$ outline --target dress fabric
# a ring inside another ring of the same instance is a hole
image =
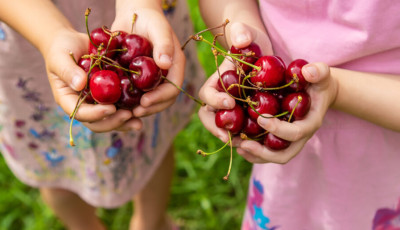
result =
[[[251,176],[247,203],[242,226],[243,230],[275,229],[284,230],[335,230],[400,229],[400,133],[376,125],[339,111],[329,110],[322,126],[308,142],[300,153],[286,165],[270,164],[255,164]],[[283,58],[286,64],[295,59],[300,58],[313,62],[324,62],[331,66],[357,71],[395,74],[400,75],[400,13],[400,1],[384,0],[351,0],[347,1],[335,0],[302,0],[294,2],[290,0],[260,0],[260,8],[264,23],[271,38],[275,54]]]
[[[75,192],[91,205],[108,208],[117,207],[131,200],[146,184],[163,159],[175,136],[189,121],[197,105],[183,93],[179,95],[174,105],[160,113],[144,118],[144,128],[139,132],[124,132],[94,133],[77,121],[73,122],[73,131],[76,147],[69,146],[69,118],[54,101],[48,81],[43,59],[38,51],[21,36],[0,21],[0,149],[8,165],[17,178],[28,185],[35,187],[51,187],[64,188]],[[107,0],[85,0],[63,1],[59,0],[54,2],[78,31],[86,33],[84,14],[87,7],[92,9],[89,19],[89,25],[91,29],[105,25],[110,27],[115,15],[115,1]],[[186,1],[163,1],[164,13],[170,22],[182,44],[193,32]],[[185,79],[182,88],[194,95],[203,81],[203,72],[198,62],[194,42],[185,48],[186,62]]]

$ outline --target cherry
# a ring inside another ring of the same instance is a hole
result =
[[[263,92],[259,91],[254,94],[255,95],[251,97],[251,101],[254,102],[258,103],[258,105],[253,105],[254,109],[258,112],[255,112],[251,106],[248,106],[247,110],[250,117],[252,119],[256,122],[259,115],[260,114],[265,114],[276,115],[280,110],[280,105],[278,101],[271,93],[267,92]]]
[[[217,111],[215,117],[215,122],[217,126],[217,127],[222,128],[231,132],[231,134],[236,134],[240,132],[241,131],[244,124],[245,116],[243,108],[239,105],[237,103],[233,109],[222,109]]]
[[[257,60],[253,65],[260,67],[260,71],[255,68],[251,71],[253,76],[249,80],[256,86],[265,88],[270,87],[277,87],[283,82],[284,78],[284,74],[286,67],[282,60],[276,56],[263,56]]]
[[[125,36],[125,37],[122,41],[121,45],[121,49],[126,49],[126,51],[121,52],[118,57],[117,59],[121,66],[128,67],[134,58],[138,57],[139,56],[146,56],[150,57],[152,54],[152,46],[150,42],[145,38],[142,36],[135,34],[129,34]]]
[[[140,56],[133,59],[129,67],[130,70],[137,72],[138,73],[132,73],[131,78],[132,76],[132,81],[135,87],[136,87],[142,91],[146,92],[151,90],[158,86],[160,83],[162,78],[161,77],[161,71],[157,65],[156,64],[153,58],[145,56]]]
[[[80,66],[87,74],[89,71],[92,63],[90,58],[80,58],[78,61],[78,66]],[[100,70],[102,70],[97,65],[92,68],[92,69],[89,77],[96,72]]]
[[[111,31],[105,28],[104,29],[100,27],[95,29],[91,31],[90,36],[90,38],[92,42],[89,42],[89,53],[92,54],[98,54],[98,47],[103,44],[103,48],[100,52],[100,55],[104,55],[110,58],[112,58],[115,54],[115,52],[109,52],[112,50],[116,49],[118,44],[117,39],[113,38],[109,45]],[[93,42],[94,44],[91,43]]]
[[[115,38],[117,42],[117,47],[118,49],[122,49],[122,45],[123,41],[128,34],[127,32],[123,31],[119,31],[121,30],[115,32],[119,32],[119,35],[115,36]]]
[[[301,59],[296,59],[291,62],[288,66],[285,72],[285,82],[288,83],[294,80],[294,81],[295,82],[290,85],[289,84],[289,89],[294,92],[303,91],[308,87],[309,83],[305,79],[301,71],[302,67],[309,63],[305,60]]]
[[[230,52],[233,54],[242,54],[244,55],[240,57],[240,59],[248,63],[253,64],[257,61],[258,58],[262,56],[262,53],[260,48],[256,43],[252,43],[248,46],[243,48],[238,48],[234,46],[231,46]],[[252,70],[250,66],[240,62],[238,63],[245,73],[247,73]],[[245,55],[249,55],[252,54],[251,56],[247,56]]]
[[[242,133],[246,134],[249,137],[255,137],[265,132],[265,130],[255,121],[249,117],[246,117],[244,123],[243,130],[242,128]]]
[[[274,135],[275,134],[269,133],[265,136],[264,143],[264,145],[268,148],[272,150],[280,150],[285,149],[289,146],[291,142],[283,139]]]
[[[93,99],[97,102],[101,104],[112,104],[118,101],[121,95],[121,85],[120,80],[118,76],[114,71],[108,70],[100,70],[92,75],[90,79],[89,86]]]
[[[122,69],[112,65],[106,64],[105,66],[104,64],[104,69],[114,71],[116,74],[117,72],[118,77],[120,77],[120,78],[124,76],[125,76],[125,72]]]
[[[89,104],[94,104],[95,102],[95,101],[92,96],[89,88],[86,88],[82,90],[82,95],[80,96],[85,97],[85,102],[87,102]]]
[[[282,101],[281,107],[282,106],[282,111],[289,111],[291,114],[293,110],[293,116],[295,120],[300,120],[304,118],[308,112],[310,108],[311,104],[311,99],[309,95],[305,92],[297,92],[295,93],[291,93],[286,96]],[[301,98],[301,101],[299,101],[299,98]]]
[[[116,104],[117,108],[131,110],[140,104],[140,100],[143,93],[139,90],[133,86],[133,85],[127,76],[122,76],[121,79],[121,95],[119,100]]]
[[[217,86],[217,90],[221,92],[225,92],[228,88],[230,85],[235,84],[238,86],[232,88],[228,90],[228,93],[237,98],[240,97],[241,93],[241,88],[237,85],[241,84],[241,80],[242,78],[238,75],[236,70],[228,70],[222,74],[220,79],[218,81]],[[222,83],[221,82],[222,79]]]

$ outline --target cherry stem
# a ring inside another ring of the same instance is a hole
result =
[[[173,85],[183,93],[189,97],[191,99],[197,103],[201,106],[205,106],[206,104],[200,100],[195,98],[191,95],[188,93],[183,89],[171,81],[166,77],[165,76],[161,76],[162,78],[163,79],[167,81],[169,83]]]
[[[288,122],[290,122],[294,112],[299,103],[302,101],[302,96],[299,95],[297,98],[298,98],[298,100],[295,106],[291,112],[290,116],[289,117]]]
[[[295,82],[295,81],[293,78],[290,82],[284,85],[278,87],[264,88],[260,88],[260,90],[268,91],[269,90],[277,90],[285,88],[289,86]]]
[[[86,30],[90,41],[92,45],[96,47],[97,49],[98,47],[92,40],[90,34],[88,23],[88,16],[89,16],[91,12],[91,8],[87,8],[85,12],[85,20]]]
[[[266,135],[268,132],[269,131],[264,131],[266,132],[261,133],[256,136],[252,138],[248,137],[245,133],[240,133],[240,138],[244,140],[249,140],[256,141],[260,140],[262,136]]]
[[[134,13],[132,19],[131,32],[130,30],[131,35],[133,32],[134,26],[136,22],[137,18],[137,15],[138,14]]]
[[[289,113],[288,111],[283,112],[279,114],[269,117],[264,116],[257,111],[254,107],[253,104],[257,103],[256,102],[252,102],[248,96],[247,102],[248,104],[254,112],[255,112],[260,116],[264,118],[275,118],[283,116]]]
[[[69,54],[72,59],[75,63],[76,64],[78,64],[74,56],[72,51],[70,51]]]
[[[229,53],[218,47],[212,43],[205,39],[201,36],[196,36],[198,37],[193,37],[194,40],[201,41],[206,43],[213,47],[216,50],[222,54],[224,55],[222,56],[228,56],[237,61],[249,66],[258,71],[262,70],[261,69],[260,67],[247,62],[242,60],[241,59],[236,57],[238,55],[232,55]]]
[[[227,175],[223,177],[224,180],[228,180],[231,170],[232,166],[233,156],[233,152],[232,139],[231,134],[228,130],[229,141],[230,147],[230,159]]]
[[[78,103],[73,112],[70,116],[70,121],[71,119],[70,124],[69,131],[70,141],[69,139],[70,143],[70,146],[75,146],[75,145],[72,134],[72,128],[74,119],[79,107],[80,107],[80,106],[85,100],[87,96],[86,94],[82,99],[78,98],[79,103]]]
[[[223,27],[224,33],[225,35],[225,29],[226,25],[230,22],[229,21],[227,18],[223,24],[218,26],[205,29],[189,37],[185,43],[181,46],[181,49],[184,50],[187,44],[192,40],[195,40],[192,38],[197,37],[201,34],[206,32],[209,31]]]
[[[221,147],[217,150],[212,152],[204,152],[204,151],[199,149],[198,151],[197,149],[197,154],[204,156],[207,156],[215,154],[219,152],[225,148],[230,142],[229,141],[227,142]]]

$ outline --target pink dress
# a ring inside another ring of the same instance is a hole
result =
[[[242,229],[247,230],[271,229],[288,230],[400,230],[400,134],[338,111],[329,110],[322,126],[309,141],[301,152],[295,158],[285,165],[271,164],[256,164],[253,168]],[[359,71],[396,74],[400,74],[400,1],[386,0],[324,0],[320,1],[260,0],[260,7],[264,22],[272,41],[275,54],[283,58],[287,64],[295,58],[302,58],[311,62],[322,61],[332,66]]]
[[[19,35],[5,24],[0,22],[0,143],[1,151],[9,167],[22,182],[35,187],[56,187],[68,189],[75,192],[92,205],[103,207],[117,207],[129,201],[148,181],[162,160],[173,141],[174,137],[188,122],[196,107],[195,103],[183,94],[179,95],[174,105],[163,112],[145,118],[143,132],[127,132],[93,133],[79,122],[73,123],[73,133],[77,146],[69,147],[69,118],[54,101],[48,82],[43,60],[39,52]],[[104,25],[110,27],[114,17],[115,2],[110,0],[76,0],[74,1],[53,1],[79,31],[85,32],[84,12],[89,6],[92,10],[89,21],[91,29]],[[193,32],[185,0],[165,1],[164,11],[182,44]],[[194,96],[204,80],[201,67],[197,62],[197,57],[194,42],[185,50],[186,58],[186,77],[182,87]]]

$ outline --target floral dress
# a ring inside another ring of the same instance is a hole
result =
[[[87,202],[97,207],[117,207],[132,199],[134,195],[144,187],[164,157],[175,136],[188,122],[196,107],[195,103],[183,94],[179,95],[175,104],[164,111],[145,118],[142,132],[122,132],[94,133],[77,121],[73,122],[72,126],[76,147],[69,146],[69,116],[54,102],[48,81],[43,60],[39,52],[21,36],[4,23],[0,22],[0,148],[8,165],[18,179],[30,186],[39,187],[56,187],[70,190],[78,194]],[[92,11],[90,22],[92,28],[104,25],[110,25],[114,18],[115,1],[104,0],[58,1],[54,2],[75,27],[78,31],[85,32],[84,17],[85,8],[91,7]],[[186,3],[186,1],[163,1],[164,13],[169,20],[182,44],[193,33]],[[182,87],[191,94],[195,94],[203,81],[203,73],[198,63],[194,43],[185,48],[186,62],[186,76]]]

